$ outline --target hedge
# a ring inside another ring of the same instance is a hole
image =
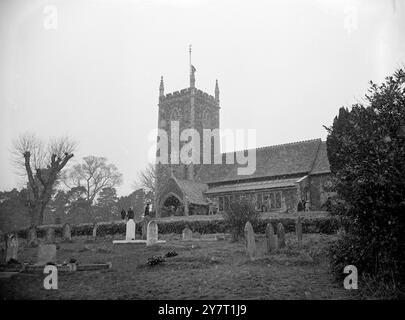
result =
[[[157,220],[159,232],[161,234],[168,234],[170,233],[181,234],[184,228],[188,227],[193,231],[201,234],[224,233],[230,232],[230,229],[225,220],[221,219],[211,220],[185,220],[171,221]],[[336,232],[341,225],[339,218],[334,216],[320,217],[315,217],[307,218],[303,215],[303,233],[315,233],[332,234]],[[295,227],[296,217],[279,217],[281,218],[260,219],[254,227],[255,232],[264,234],[267,223],[271,222],[276,231],[277,224],[281,222],[284,227],[286,232],[295,232]],[[106,235],[124,235],[126,228],[125,222],[120,221],[118,222],[110,222],[98,223],[97,236],[102,237]],[[71,236],[92,236],[94,224],[86,223],[85,224],[71,225]],[[37,228],[37,236],[41,238],[45,237],[46,229],[53,228],[55,232],[55,237],[62,237],[63,225],[44,225]],[[28,233],[28,229],[17,231],[18,237],[22,238],[26,238]],[[136,233],[142,233],[142,223],[136,223]]]

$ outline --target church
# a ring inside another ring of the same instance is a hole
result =
[[[259,212],[296,213],[300,201],[306,201],[308,210],[315,211],[323,210],[323,206],[330,195],[330,169],[325,142],[320,139],[309,140],[258,148],[254,150],[256,157],[256,167],[253,173],[248,175],[238,175],[238,164],[224,161],[220,164],[212,162],[205,164],[202,152],[200,161],[184,164],[174,160],[173,154],[168,151],[168,163],[156,163],[156,195],[155,199],[156,217],[163,217],[173,215],[202,215],[227,211],[233,201],[248,199]],[[165,94],[163,76],[160,81],[158,111],[158,129],[167,131],[170,151],[173,141],[170,123],[177,122],[179,131],[192,128],[202,136],[204,129],[219,130],[220,116],[220,105],[218,80],[215,84],[214,96],[195,88],[195,68],[190,64],[190,87],[171,93]],[[220,159],[235,158],[237,152],[219,154]],[[216,137],[211,138],[211,157],[215,154],[213,141]],[[158,159],[160,155],[158,150],[156,155]],[[202,151],[202,142],[199,143]]]

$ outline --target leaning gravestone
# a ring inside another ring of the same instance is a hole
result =
[[[245,226],[244,231],[245,238],[246,244],[246,249],[249,256],[251,260],[254,260],[255,255],[256,251],[255,237],[253,228],[250,222],[248,221]]]
[[[71,228],[69,224],[67,222],[63,227],[63,240],[66,241],[72,241],[71,232]]]
[[[182,235],[182,240],[185,241],[189,241],[193,240],[193,234],[192,230],[188,229],[190,228],[185,228],[184,230],[183,228]]]
[[[45,242],[51,244],[55,242],[55,232],[53,228],[50,228],[46,229],[46,231]]]
[[[158,242],[158,226],[156,222],[154,221],[150,221],[147,226],[147,242],[146,244],[147,246],[152,245]]]
[[[275,236],[273,227],[271,223],[268,223],[266,227],[267,251],[267,252],[271,252],[275,250],[277,246],[276,245],[276,238]]]
[[[296,222],[296,233],[298,244],[301,245],[302,243],[302,236],[303,238],[302,231],[302,221],[300,216],[299,216]]]
[[[39,245],[38,252],[37,261],[37,265],[44,265],[48,263],[55,263],[56,261],[56,245],[54,244],[42,244],[44,245]]]
[[[135,233],[136,225],[133,219],[129,219],[126,224],[126,240],[135,240]]]
[[[27,234],[27,244],[29,247],[33,247],[38,245],[37,234],[37,232],[36,227],[30,227]]]
[[[278,248],[284,248],[286,244],[285,241],[285,233],[284,228],[282,224],[283,223],[279,223],[277,227],[278,244]]]
[[[18,238],[16,234],[11,234],[6,236],[6,248],[5,261],[6,263],[12,259],[18,261],[18,249],[19,245],[18,242]]]

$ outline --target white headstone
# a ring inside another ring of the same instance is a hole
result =
[[[6,241],[6,256],[5,261],[6,263],[10,260],[12,259],[18,261],[18,247],[19,247],[17,235],[13,234],[9,235],[8,234]]]
[[[146,245],[152,245],[158,242],[158,226],[156,222],[154,221],[150,221],[147,226],[147,241]]]
[[[273,227],[271,223],[268,223],[266,227],[266,231],[267,248],[267,252],[271,252],[275,250],[276,248],[276,238],[275,236]]]
[[[256,251],[256,247],[254,231],[251,223],[248,221],[245,226],[244,231],[245,238],[246,244],[246,249],[249,256],[252,261],[255,257]]]
[[[47,243],[51,244],[55,242],[55,232],[53,228],[50,228],[46,229],[46,234],[45,239],[46,243]]]
[[[133,219],[129,219],[126,224],[126,240],[135,240],[135,233],[136,225]]]
[[[54,244],[42,244],[44,245],[39,245],[38,251],[37,262],[38,265],[44,265],[48,263],[49,262],[55,263],[56,261],[56,245]]]
[[[72,240],[71,233],[71,228],[69,224],[67,222],[63,227],[63,240],[66,241],[70,241]]]
[[[183,228],[182,235],[182,240],[185,241],[191,241],[193,239],[193,235],[192,230],[188,229],[190,228],[185,228],[184,230]]]

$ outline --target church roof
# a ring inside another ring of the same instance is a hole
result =
[[[225,192],[231,192],[246,191],[266,189],[277,188],[283,188],[294,187],[299,179],[300,178],[291,178],[287,179],[282,179],[270,180],[251,182],[229,184],[217,186],[211,188],[204,194],[213,194]]]
[[[208,203],[207,202],[204,197],[203,194],[208,188],[207,184],[193,181],[180,179],[173,177],[179,187],[187,198],[190,203],[201,205],[205,205]]]
[[[318,139],[310,140],[297,142],[259,148],[256,149],[256,169],[254,173],[250,175],[238,175],[238,169],[244,166],[237,163],[233,164],[225,164],[226,153],[222,154],[223,164],[209,165],[201,165],[201,169],[197,173],[196,180],[208,183],[242,180],[255,178],[274,177],[287,175],[308,174],[317,174],[330,172],[326,149],[326,143]],[[236,155],[233,151],[230,155]]]

